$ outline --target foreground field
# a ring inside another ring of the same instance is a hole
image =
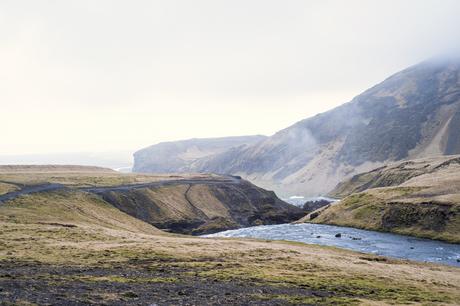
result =
[[[0,299],[3,303],[26,304],[30,303],[75,305],[92,304],[133,304],[148,305],[154,303],[161,305],[252,304],[256,305],[303,304],[343,305],[364,304],[403,304],[411,302],[425,304],[454,304],[460,300],[460,268],[414,263],[377,257],[330,248],[293,243],[245,240],[206,239],[166,234],[141,221],[124,214],[106,203],[86,194],[45,193],[9,202],[0,207]]]
[[[210,239],[165,233],[152,226],[117,209],[97,195],[76,189],[64,189],[23,195],[0,204],[0,300],[2,304],[27,305],[82,305],[95,304],[118,305],[285,305],[292,304],[329,305],[374,305],[397,304],[454,305],[460,300],[460,268],[395,260],[331,248],[296,243],[249,240]],[[80,184],[86,184],[78,177]]]

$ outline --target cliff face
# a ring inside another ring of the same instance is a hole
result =
[[[194,160],[194,171],[225,173],[240,175],[260,186],[274,190],[282,196],[297,194],[309,196],[325,194],[332,190],[339,182],[354,175],[383,165],[389,162],[401,160],[460,153],[460,59],[437,59],[424,62],[397,73],[353,99],[352,101],[332,110],[301,121],[264,140],[245,146],[238,146]],[[181,168],[169,169],[176,171]]]
[[[210,174],[156,175],[124,174],[103,169],[87,167],[37,166],[27,168],[22,167],[0,167],[0,205],[24,198],[44,197],[53,202],[54,197],[65,198],[81,197],[82,204],[91,201],[91,205],[99,203],[105,207],[112,207],[112,212],[118,212],[118,215],[126,215],[127,220],[140,220],[166,231],[188,234],[203,234],[241,227],[266,224],[288,223],[301,218],[304,214],[303,210],[280,200],[273,192],[258,187],[239,177]],[[102,211],[91,217],[101,219],[106,217]],[[85,211],[84,216],[89,215]]]
[[[325,209],[319,210],[304,218],[300,221],[309,222],[331,224],[407,234],[423,237],[445,240],[460,243],[460,155],[414,160],[395,163],[366,173],[360,174],[338,185],[332,193],[337,196],[344,196],[342,200],[336,204],[332,204]]]
[[[257,135],[253,136],[229,137],[220,138],[194,139],[171,142],[165,142],[150,146],[134,153],[134,161],[133,172],[158,173],[181,173],[192,172],[201,170],[198,164],[199,160],[221,153],[231,148],[248,146],[267,138],[264,136]]]
[[[178,182],[172,185],[150,187],[131,189],[113,189],[109,188],[97,193],[106,201],[129,215],[153,225],[157,228],[171,232],[196,235],[216,232],[224,230],[257,225],[285,223],[293,221],[305,215],[301,209],[280,200],[273,192],[262,189],[246,181],[236,178],[232,182],[222,181],[213,177],[213,181],[189,181],[182,183]]]

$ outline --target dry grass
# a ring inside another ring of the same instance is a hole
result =
[[[120,173],[106,168],[77,166],[0,166],[0,182],[8,182],[29,185],[45,183],[58,183],[73,187],[111,186],[162,181],[168,180],[187,179],[203,179],[208,178],[219,179],[220,176],[208,174],[134,174]]]
[[[19,189],[18,187],[12,184],[4,183],[0,182],[0,195],[11,192],[15,191]]]
[[[334,293],[325,297],[282,295],[265,292],[252,297],[257,300],[278,299],[294,304],[350,305],[357,304],[377,305],[410,303],[437,305],[455,305],[460,298],[460,268],[416,263],[398,260],[375,261],[373,256],[332,248],[297,243],[234,239],[209,239],[166,234],[153,227],[118,210],[94,195],[75,190],[63,190],[57,192],[39,193],[19,197],[0,206],[0,262],[51,264],[59,267],[68,266],[107,268],[129,265],[136,267],[166,271],[183,270],[183,277],[191,276],[201,278],[205,282],[226,282],[239,281],[251,285],[269,286],[273,288],[297,288]],[[25,183],[43,181],[85,186],[90,185],[106,185],[162,179],[166,176],[123,175],[109,172],[57,172],[48,170],[32,173],[0,173],[0,179]],[[146,278],[134,279],[117,275],[100,277],[83,274],[72,281],[87,282],[133,282],[146,283],[176,282],[175,275],[165,275],[160,278]],[[210,215],[226,215],[225,209],[213,210],[210,205],[218,200],[210,197],[206,186],[197,185],[189,189],[187,194],[200,209]],[[145,192],[157,192],[156,199],[177,209],[177,201],[187,204],[184,195],[188,186],[165,187]],[[175,211],[178,215],[190,213],[187,211]],[[176,180],[178,176],[167,176]]]
[[[209,239],[163,234],[149,225],[126,215],[94,197],[80,192],[58,192],[21,197],[0,207],[0,261],[37,262],[58,265],[96,266],[100,267],[145,262],[150,263],[152,269],[160,268],[165,269],[185,268],[187,273],[211,280],[226,281],[238,280],[253,284],[261,284],[273,286],[304,288],[334,292],[334,296],[314,299],[309,297],[260,295],[254,299],[280,298],[292,303],[336,304],[345,305],[364,303],[376,305],[409,303],[439,305],[456,304],[460,299],[460,269],[452,267],[414,263],[397,260],[374,261],[371,256],[338,249],[297,243],[228,239]]]
[[[339,203],[319,212],[319,216],[311,222],[322,223],[399,233],[421,237],[443,240],[460,244],[460,158],[456,156],[443,156],[445,157],[423,159],[396,163],[383,168],[359,175],[339,185],[333,193],[337,194],[348,195]],[[310,222],[309,218],[303,218],[302,222]]]

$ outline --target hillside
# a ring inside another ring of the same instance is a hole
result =
[[[460,153],[460,58],[450,58],[448,59],[433,59],[408,68],[390,77],[356,97],[352,101],[332,110],[301,121],[285,129],[266,139],[248,146],[230,148],[224,152],[204,157],[195,161],[193,169],[197,171],[234,174],[239,175],[262,187],[275,190],[280,196],[301,195],[308,196],[323,195],[331,191],[339,182],[358,173],[364,172],[394,161]],[[135,158],[138,167],[142,167],[142,160]],[[169,171],[175,172],[182,169],[173,168]]]
[[[23,194],[11,200],[0,202],[0,302],[9,305],[42,305],[46,304],[73,305],[150,305],[153,301],[159,305],[205,305],[209,304],[232,305],[290,305],[295,304],[332,305],[372,305],[417,303],[435,305],[455,305],[459,298],[460,268],[390,259],[327,247],[277,241],[260,241],[248,239],[216,239],[168,234],[115,208],[100,197],[99,192],[112,188],[122,188],[109,184],[129,179],[114,179],[114,176],[101,177],[100,173],[81,173],[77,181],[75,171],[65,178],[65,172],[51,173],[8,175],[12,185],[28,181],[53,180],[65,187],[56,190]],[[152,181],[158,184],[166,182],[152,176]],[[16,188],[22,189],[37,186],[25,184]],[[147,175],[137,179],[147,181]],[[6,174],[0,174],[3,180]]]
[[[301,220],[307,222],[331,224],[398,233],[443,240],[460,243],[460,155],[405,161],[392,164],[364,173],[355,176],[338,185],[331,193],[335,196],[345,197],[340,202],[319,210]]]
[[[135,217],[162,229],[177,233],[190,234],[196,235],[249,226],[268,224],[277,224],[291,222],[304,215],[303,210],[282,201],[273,193],[260,188],[246,181],[238,179],[234,182],[213,180],[208,182],[192,181],[172,185],[147,187],[139,189],[123,190],[109,190],[98,192],[104,200],[123,211]]]
[[[39,192],[73,192],[82,197],[86,194],[97,196],[102,202],[141,220],[167,231],[186,234],[202,234],[248,226],[291,222],[303,216],[303,210],[282,201],[272,192],[265,190],[237,177],[210,175],[146,175],[124,174],[91,167],[37,167],[25,168],[0,167],[0,203]]]
[[[257,135],[253,136],[230,137],[216,138],[193,139],[171,142],[164,142],[145,148],[134,153],[134,161],[133,172],[162,173],[182,173],[195,172],[200,169],[198,165],[199,160],[214,155],[221,153],[229,149],[239,147],[245,147],[265,139],[265,136]]]

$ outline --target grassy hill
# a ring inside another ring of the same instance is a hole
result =
[[[311,219],[312,215],[305,217],[302,221],[348,226],[374,230],[385,231],[443,240],[460,243],[460,156],[454,156],[441,157],[413,160],[395,163],[364,173],[355,176],[348,180],[341,183],[332,191],[331,196],[344,198],[339,202],[314,213],[318,217]]]
[[[260,188],[240,178],[207,174],[167,175],[149,175],[123,174],[102,168],[73,166],[24,166],[12,167],[0,167],[0,186],[4,195],[14,190],[24,190],[29,194],[31,189],[42,186],[48,191],[72,192],[82,198],[93,196],[113,208],[167,231],[188,234],[201,234],[254,225],[284,223],[293,221],[303,216],[303,211],[282,201],[272,192]],[[0,201],[5,197],[0,195]]]
[[[168,304],[279,305],[304,304],[327,305],[369,305],[406,304],[455,305],[460,298],[460,272],[459,268],[389,259],[331,248],[294,243],[235,239],[212,239],[164,233],[154,227],[119,210],[102,200],[100,196],[73,188],[23,195],[0,205],[0,299],[5,305],[58,304],[72,305],[83,304],[146,305],[154,302],[160,305]],[[200,186],[190,198],[199,197],[203,191]]]

